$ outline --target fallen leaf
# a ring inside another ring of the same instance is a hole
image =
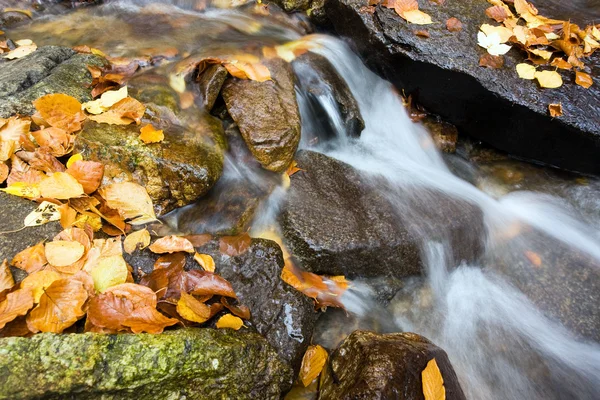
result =
[[[535,71],[535,77],[542,88],[557,88],[563,85],[563,81],[561,75],[555,71]]]
[[[589,74],[578,71],[576,71],[576,75],[575,80],[576,84],[585,88],[588,89],[593,85],[593,81],[591,76]]]
[[[503,67],[504,65],[504,57],[502,56],[495,56],[488,53],[484,53],[480,58],[479,64],[480,66],[489,68],[494,69],[498,69]]]
[[[194,295],[202,296],[213,295],[217,295],[235,298],[237,297],[230,283],[224,278],[216,274],[206,271],[192,270],[187,272],[183,275],[182,284],[182,291]]]
[[[149,250],[155,253],[159,254],[181,252],[194,253],[195,251],[193,246],[190,241],[182,237],[173,235],[171,236],[167,236],[156,240],[149,248]]]
[[[216,323],[216,327],[220,329],[224,329],[228,328],[233,329],[237,331],[238,330],[244,325],[242,320],[238,317],[235,316],[231,314],[224,314]]]
[[[271,80],[270,72],[267,67],[259,63],[252,63],[240,61],[233,61],[222,64],[231,75],[237,78],[241,79],[245,79],[252,80],[260,82]]]
[[[513,35],[513,31],[510,29],[503,26],[495,26],[488,24],[481,24],[480,29],[484,34],[488,36],[488,40],[492,40],[490,37],[492,35],[494,44],[502,44],[508,42]],[[495,38],[495,34],[499,36],[499,41]]]
[[[498,22],[502,22],[508,18],[510,16],[505,8],[501,6],[493,6],[487,9],[486,10],[486,15],[491,18]]]
[[[5,259],[0,266],[0,292],[3,292],[4,290],[12,288],[15,284],[13,276],[10,270],[9,265],[6,259]]]
[[[558,68],[567,70],[571,70],[573,67],[570,63],[566,61],[562,58],[554,58],[552,61],[551,66],[553,66]]]
[[[62,93],[56,94],[49,94],[41,97],[33,102],[36,109],[44,120],[52,126],[58,128],[65,130],[69,133],[81,130],[81,122],[85,120],[85,115],[81,110],[81,104],[77,99]]]
[[[495,32],[487,36],[484,32],[479,31],[478,36],[478,45],[486,49],[489,54],[496,56],[503,55],[507,53],[512,47],[501,43],[501,40],[499,34]]]
[[[39,184],[39,188],[41,196],[46,198],[67,199],[78,197],[85,194],[83,187],[77,180],[76,178],[69,174],[64,172],[55,172],[50,176],[42,180]]]
[[[5,325],[19,316],[25,315],[34,305],[34,300],[32,291],[29,287],[24,289],[19,289],[8,294],[4,300],[0,304],[0,329],[4,328]]]
[[[105,123],[115,125],[128,125],[134,122],[139,125],[145,112],[145,106],[137,100],[131,97],[124,98],[115,104],[107,111],[98,115],[92,115],[88,117],[89,119],[99,123]]]
[[[215,270],[215,264],[214,260],[211,256],[207,254],[203,254],[195,253],[194,258],[194,259],[205,271],[214,272]]]
[[[538,10],[530,3],[529,3],[525,0],[514,0],[514,6],[517,13],[522,16],[529,14],[534,15],[534,16],[538,14]]]
[[[47,148],[50,154],[57,157],[61,157],[73,150],[74,139],[75,137],[62,129],[54,127],[49,127],[37,131],[31,132],[31,134],[39,146]]]
[[[147,124],[140,129],[140,134],[139,139],[143,142],[147,144],[152,143],[156,143],[160,142],[164,140],[164,135],[163,130],[156,130],[152,124]]]
[[[429,32],[426,30],[417,30],[413,32],[416,34],[414,35],[425,38],[429,38],[430,36]]]
[[[45,244],[45,256],[49,264],[56,267],[66,267],[80,260],[86,250],[81,243],[74,241],[57,240]]]
[[[26,216],[24,222],[24,226],[32,227],[33,226],[38,226],[54,221],[59,221],[61,218],[60,207],[53,203],[47,201],[43,201],[38,207],[38,208]]]
[[[3,9],[3,13],[14,12],[23,14],[32,19],[33,16],[31,11],[29,10],[14,8],[8,7]]]
[[[23,288],[30,288],[32,291],[35,304],[39,303],[41,297],[44,292],[53,282],[62,278],[61,274],[55,271],[48,269],[37,271],[29,275],[21,282],[20,287]]]
[[[2,55],[3,58],[10,59],[10,60],[15,59],[19,59],[24,57],[32,53],[37,50],[37,45],[33,44],[29,45],[20,46]]]
[[[12,117],[5,120],[4,124],[0,124],[0,141],[11,141],[18,142],[23,135],[27,135],[30,130],[31,121],[28,119],[16,117]]]
[[[531,80],[535,79],[536,70],[535,66],[528,64],[524,63],[516,64],[516,68],[518,76],[523,79]]]
[[[68,204],[64,204],[59,207],[60,217],[60,222],[62,229],[66,229],[72,226],[76,220],[77,216],[77,211],[69,206]]]
[[[0,189],[2,191],[8,194],[32,199],[39,198],[41,195],[40,190],[38,184],[34,184],[22,182],[16,182],[11,184],[5,188]]]
[[[446,24],[447,30],[451,32],[457,32],[462,30],[462,24],[460,20],[454,17],[447,19]]]
[[[232,305],[229,301],[227,297],[221,297],[221,304],[230,311],[230,312],[238,317],[243,318],[241,319],[249,320],[251,316],[250,310],[247,306],[241,305]]]
[[[210,307],[188,294],[182,292],[180,299],[178,300],[176,309],[180,316],[189,321],[200,323],[205,323],[211,316],[211,312]]]
[[[403,12],[400,16],[404,18],[407,22],[419,25],[427,25],[433,23],[431,16],[428,14],[419,10],[412,10]]]
[[[550,104],[549,107],[549,111],[552,118],[559,117],[563,115],[562,105],[559,103],[555,104]]]
[[[535,252],[528,250],[529,251],[525,251],[525,255],[530,262],[536,267],[538,267],[538,268],[542,266],[542,260],[540,256]]]
[[[7,179],[9,172],[9,167],[4,163],[0,163],[0,183],[2,183]]]
[[[234,236],[225,236],[221,237],[219,242],[220,246],[220,253],[228,255],[234,257],[243,254],[250,246],[252,240],[250,236],[246,233],[240,235]]]
[[[48,288],[44,290],[39,300],[39,304],[30,313],[27,318],[27,325],[32,332],[45,332],[60,333],[65,329],[71,326],[81,317],[85,314],[83,307],[88,297],[88,293],[85,288],[82,282],[77,280],[65,279],[61,279],[53,282]]]
[[[93,161],[75,161],[70,165],[66,171],[66,173],[74,177],[81,186],[85,194],[90,194],[96,191],[99,187],[102,181],[104,174],[104,165],[101,163]]]
[[[138,249],[142,249],[146,248],[150,244],[151,238],[149,233],[147,229],[143,229],[141,230],[135,231],[128,235],[126,237],[123,243],[124,251],[129,254],[131,254]]]
[[[321,373],[328,357],[327,351],[321,345],[310,345],[303,356],[301,367],[299,373],[299,379],[305,387],[309,386]]]
[[[48,262],[45,255],[45,247],[43,241],[33,246],[29,247],[15,255],[11,263],[15,268],[21,269],[30,274],[39,270],[46,266]]]
[[[127,85],[117,90],[113,90],[104,92],[99,99],[87,102],[82,104],[83,109],[94,115],[100,114],[110,109],[114,105],[120,101],[128,97],[128,92]]]
[[[94,287],[96,291],[102,293],[109,288],[126,282],[128,275],[128,270],[127,265],[121,254],[100,258],[96,266],[92,269],[90,274],[94,282]]]
[[[84,160],[82,154],[78,153],[76,153],[69,157],[66,164],[67,169],[71,167],[75,162]]]
[[[550,51],[538,49],[528,49],[528,50],[530,53],[542,58],[545,60],[549,60],[552,56],[554,54]]]
[[[424,399],[427,400],[446,400],[446,394],[443,377],[434,357],[427,364],[426,368],[422,372],[422,383]]]
[[[104,199],[109,207],[118,211],[121,217],[129,221],[133,225],[138,225],[148,223],[156,220],[152,202],[145,188],[133,182],[123,182],[119,183],[115,183],[100,189],[100,194]]]

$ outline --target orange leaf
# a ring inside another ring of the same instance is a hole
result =
[[[140,129],[141,135],[140,133],[139,139],[143,142],[147,144],[152,143],[156,143],[160,142],[164,140],[164,135],[163,130],[156,130],[152,124],[147,124]]]
[[[145,112],[145,106],[137,100],[128,96],[127,98],[121,100],[115,104],[107,111],[101,114],[88,116],[88,118],[99,123],[104,123],[116,125],[128,125],[134,122],[139,125]]]
[[[7,260],[5,259],[2,263],[0,267],[0,292],[4,291],[4,290],[12,288],[15,284],[14,279],[10,270]]]
[[[194,259],[205,271],[214,272],[215,270],[215,264],[214,260],[211,256],[207,254],[203,254],[195,253],[194,258]]]
[[[233,298],[237,297],[231,285],[227,280],[220,276],[206,271],[193,270],[186,272],[183,278],[183,291],[190,294],[202,296],[211,295],[219,295]]]
[[[39,303],[40,298],[44,292],[53,282],[62,278],[61,274],[55,271],[48,269],[44,269],[46,270],[37,271],[29,275],[21,282],[20,287],[23,288],[31,288],[33,292],[34,300],[35,303]]]
[[[206,322],[211,316],[211,312],[210,307],[203,303],[198,300],[192,296],[185,293],[182,293],[180,298],[177,303],[177,311],[180,316],[189,321],[200,323]]]
[[[47,128],[32,132],[30,132],[40,147],[45,147],[49,149],[50,154],[57,157],[61,157],[72,151],[75,136],[68,133],[62,129],[54,127]]]
[[[498,22],[502,22],[507,19],[509,15],[507,11],[504,7],[497,5],[486,9],[486,14],[488,17],[493,19]]]
[[[155,253],[159,254],[179,252],[181,251],[191,253],[195,252],[193,245],[190,241],[182,237],[172,235],[161,238],[155,241],[149,248],[149,250]]]
[[[502,56],[496,56],[492,55],[487,52],[481,56],[479,63],[480,66],[494,69],[498,69],[504,66],[504,57]]]
[[[220,238],[220,252],[227,255],[232,256],[237,256],[243,254],[249,247],[251,243],[251,237],[246,233],[236,236],[224,236]]]
[[[254,63],[239,61],[233,61],[228,63],[224,63],[223,65],[231,75],[237,78],[242,79],[247,79],[262,82],[269,80],[271,80],[270,72],[267,67],[259,63]]]
[[[76,221],[77,211],[69,206],[68,204],[63,204],[63,205],[59,207],[59,209],[61,214],[60,223],[62,228],[65,229],[71,227],[74,223]]]
[[[21,269],[30,274],[43,268],[48,262],[45,255],[45,250],[44,243],[43,241],[22,251],[17,254],[13,259],[11,263],[14,267]]]
[[[20,316],[24,315],[33,307],[34,301],[32,290],[29,287],[24,289],[19,289],[7,295],[5,300],[0,303],[0,330],[9,322]]]
[[[68,199],[81,196],[84,194],[84,190],[82,186],[73,176],[63,172],[55,172],[50,176],[42,180],[39,185],[39,189],[42,197],[60,199]]]
[[[64,241],[60,240],[58,241],[48,242],[45,246],[45,255],[50,265],[57,267],[66,267],[71,265],[80,260],[86,250],[81,243],[72,241]]]
[[[81,110],[81,104],[77,99],[62,93],[56,94],[49,94],[41,97],[33,102],[36,109],[44,120],[52,126],[58,128],[65,130],[69,133],[77,131],[81,129],[81,122],[85,120],[85,115]]]
[[[0,163],[0,183],[2,183],[7,179],[9,172],[9,167],[4,163]]]
[[[542,260],[540,256],[536,253],[528,250],[529,251],[525,251],[525,255],[530,262],[536,267],[541,267],[542,265]]]
[[[462,30],[462,24],[460,20],[454,17],[447,19],[446,24],[447,30],[451,32],[457,32]]]
[[[328,357],[327,351],[321,345],[310,345],[303,356],[301,367],[299,373],[299,379],[305,387],[309,386],[312,382],[315,379],[320,375]]]
[[[552,118],[559,117],[563,115],[562,105],[559,103],[557,104],[550,104],[549,107],[549,111]]]
[[[216,327],[220,329],[230,328],[231,329],[238,330],[244,325],[242,320],[239,318],[230,314],[224,314],[216,323]]]
[[[47,332],[60,333],[65,329],[69,327],[85,314],[82,308],[88,297],[88,293],[85,288],[82,282],[77,280],[61,279],[53,282],[44,292],[41,296],[37,307],[32,310],[27,318],[27,325],[32,332]]]
[[[576,84],[583,87],[587,89],[591,87],[593,85],[593,81],[591,76],[589,74],[578,71],[576,71],[576,76],[575,80]]]
[[[428,363],[426,367],[422,372],[422,384],[424,399],[427,400],[446,400],[446,395],[443,377],[434,357]]]
[[[102,181],[104,173],[104,165],[98,162],[90,161],[76,161],[68,168],[66,172],[75,178],[81,185],[85,194],[90,194],[97,190]]]
[[[226,297],[221,297],[221,304],[223,304],[230,312],[239,317],[243,319],[249,320],[251,316],[250,310],[247,306],[241,305],[232,305]]]

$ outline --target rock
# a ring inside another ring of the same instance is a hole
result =
[[[219,240],[214,240],[201,247],[196,249],[199,253],[209,254],[214,258],[216,265],[216,272],[230,281],[241,303],[249,307],[252,315],[251,324],[259,333],[263,335],[280,356],[296,370],[299,368],[302,357],[310,342],[318,314],[314,310],[314,302],[279,279],[284,263],[281,250],[275,242],[263,239],[253,239],[247,251],[237,257],[230,257],[219,252]],[[126,257],[127,262],[131,264],[138,275],[139,270],[150,273],[158,256],[146,250]],[[189,256],[186,269],[197,269],[201,267]]]
[[[312,21],[319,23],[326,23],[326,15],[324,7],[325,0],[274,0],[273,2],[277,4],[283,8],[287,12],[305,12],[309,16]]]
[[[362,399],[379,400],[388,399],[423,400],[423,386],[421,374],[430,360],[435,359],[443,378],[447,400],[461,400],[466,398],[459,384],[458,379],[445,351],[436,346],[425,338],[413,333],[397,333],[381,335],[365,331],[354,331],[331,356],[330,366],[321,387],[320,400],[339,400]]]
[[[198,84],[200,92],[202,95],[202,104],[207,111],[210,111],[213,107],[228,74],[227,70],[221,64],[217,64],[209,67],[200,75]]]
[[[249,149],[265,169],[282,173],[292,161],[300,139],[300,118],[295,96],[294,77],[290,67],[284,60],[274,59],[265,63],[270,71],[273,80],[262,82],[229,78],[225,83],[221,91],[230,115],[237,124]]]
[[[292,65],[299,82],[300,89],[308,95],[309,104],[312,110],[311,121],[319,121],[314,128],[319,131],[327,132],[331,135],[344,135],[356,137],[360,135],[365,126],[358,105],[346,83],[337,73],[333,66],[322,56],[309,52],[295,59]],[[331,109],[332,104],[337,108],[342,121],[331,121]],[[309,132],[309,136],[316,136],[320,133]]]
[[[455,126],[445,122],[436,117],[428,115],[421,121],[431,136],[435,144],[442,152],[449,153],[455,153],[456,151],[458,139],[458,131]]]
[[[482,250],[482,212],[478,207],[431,190],[411,188],[411,192],[397,196],[402,205],[394,205],[384,198],[375,186],[375,178],[362,175],[350,166],[319,153],[308,151],[301,151],[295,156],[299,167],[304,170],[293,175],[287,200],[280,217],[284,235],[292,253],[300,260],[303,267],[313,272],[331,275],[344,275],[349,278],[386,276],[400,278],[422,272],[421,246],[426,238],[451,244],[453,253],[452,265],[459,264],[463,260],[475,260]],[[436,198],[435,206],[426,200]],[[400,214],[400,208],[405,209],[404,213]]]
[[[491,5],[485,1],[472,2],[448,1],[442,7],[430,1],[420,5],[421,9],[430,15],[435,23],[426,27],[430,37],[424,38],[414,35],[415,26],[406,22],[392,10],[378,5],[369,9],[367,0],[333,0],[326,3],[326,11],[337,32],[353,41],[370,66],[407,94],[415,94],[417,101],[429,111],[456,125],[459,130],[511,154],[567,169],[596,174],[600,173],[600,114],[597,100],[600,96],[600,85],[595,85],[586,90],[574,83],[573,72],[561,72],[565,84],[557,90],[540,89],[538,82],[520,79],[515,71],[516,64],[524,62],[527,57],[515,47],[504,56],[505,66],[499,70],[479,67],[479,59],[486,51],[477,44],[477,33],[482,23],[495,24],[484,12]],[[463,31],[449,33],[445,23],[451,16],[463,21]],[[558,118],[550,118],[548,104],[562,103],[564,115]],[[588,60],[594,76],[600,65],[600,55],[596,54]],[[560,2],[561,8],[568,10],[570,2]],[[554,11],[560,4],[554,0]],[[586,22],[594,21],[591,16]]]
[[[90,86],[92,79],[86,65],[102,65],[104,61],[101,57],[87,54],[77,54],[69,48],[54,46],[45,46],[39,48],[31,54],[23,58],[15,60],[0,60],[0,117],[6,118],[15,114],[22,114],[31,115],[34,111],[32,102],[43,95],[51,93],[64,93],[74,97],[83,102],[91,100],[91,91]]]
[[[12,337],[0,339],[0,370],[2,374],[2,384],[0,388],[0,398],[17,400],[22,399],[63,399],[67,398],[88,399],[219,399],[224,398],[247,399],[279,399],[290,378],[291,372],[279,359],[264,339],[253,333],[228,330],[198,329],[181,329],[160,334],[125,334],[109,335],[89,333],[81,334],[39,334],[29,338]]]

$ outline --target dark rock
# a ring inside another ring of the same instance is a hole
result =
[[[596,85],[587,90],[573,83],[573,72],[561,72],[565,83],[561,88],[553,90],[541,89],[536,82],[520,79],[515,72],[515,65],[526,60],[527,56],[514,47],[505,57],[505,66],[500,69],[479,68],[479,59],[486,51],[477,45],[477,33],[482,23],[494,23],[484,12],[491,4],[484,2],[447,1],[442,7],[431,2],[420,4],[422,10],[431,15],[435,23],[426,27],[430,37],[424,39],[414,34],[414,26],[401,19],[393,10],[377,5],[372,13],[367,11],[368,0],[333,0],[326,3],[327,14],[338,33],[353,40],[369,65],[408,94],[413,94],[415,99],[428,110],[457,126],[460,131],[482,140],[499,149],[515,155],[568,169],[591,173],[600,173],[600,165],[597,161],[600,153],[600,112],[597,100],[600,96],[600,86]],[[463,22],[463,31],[449,33],[444,22],[454,16]],[[564,116],[551,119],[547,106],[552,103],[563,104]],[[593,77],[600,73],[600,55],[595,55],[587,61]],[[568,10],[570,2],[560,2],[561,7]]]
[[[251,324],[276,350],[283,360],[298,369],[303,355],[310,342],[318,314],[314,310],[314,302],[282,281],[280,276],[284,263],[281,250],[275,242],[262,239],[253,239],[247,251],[237,257],[230,257],[219,253],[219,240],[212,241],[196,250],[201,253],[209,254],[215,259],[216,272],[230,281],[241,303],[249,307],[252,315]],[[150,273],[158,256],[146,250],[126,257],[127,262],[131,264],[138,275],[140,270]],[[198,264],[189,256],[186,269],[199,269]]]
[[[340,400],[361,399],[378,400],[389,399],[420,400],[424,398],[421,374],[430,360],[435,359],[443,378],[447,400],[461,400],[466,398],[459,384],[458,379],[445,351],[436,346],[425,338],[413,333],[399,333],[380,335],[365,331],[356,331],[346,339],[342,345],[331,355],[330,368],[325,369],[326,373],[320,392],[320,400]]]
[[[287,12],[305,12],[309,16],[311,20],[317,23],[326,23],[326,15],[324,7],[325,0],[274,0],[273,2],[277,4],[283,8]]]
[[[125,334],[109,335],[89,333],[81,334],[39,334],[29,338],[12,337],[0,339],[0,369],[2,373],[1,398],[17,400],[22,399],[64,399],[68,398],[87,399],[218,399],[222,398],[249,399],[279,399],[291,378],[291,370],[282,363],[266,341],[255,333],[227,330],[201,329],[180,329],[160,334]]]
[[[421,249],[424,240],[434,240],[449,244],[453,252],[453,259],[449,261],[454,265],[463,260],[472,260],[478,257],[482,249],[482,214],[479,208],[464,201],[455,199],[429,189],[411,188],[410,193],[398,193],[397,198],[403,204],[394,204],[375,186],[387,184],[371,176],[364,176],[350,166],[321,154],[302,150],[296,157],[299,167],[304,170],[292,175],[287,201],[282,211],[281,222],[285,238],[292,252],[301,262],[303,267],[313,272],[334,275],[344,275],[349,278],[386,276],[399,278],[420,273],[422,268]],[[436,199],[435,207],[431,202],[432,197]]]
[[[89,65],[101,66],[105,60],[97,56],[85,54],[77,54],[67,47],[47,46],[38,49],[31,54],[21,59],[0,61],[0,116],[5,118],[15,114],[33,114],[34,110],[32,102],[43,95],[51,93],[64,93],[74,97],[83,102],[91,100],[91,91],[90,86],[92,79],[87,67]]]
[[[230,78],[225,82],[222,92],[229,113],[238,126],[246,143],[253,154],[263,167],[269,170],[279,172],[284,171],[292,161],[300,139],[300,118],[295,96],[294,77],[290,66],[281,59],[273,59],[266,63],[269,69],[273,80],[262,82]]]
[[[315,127],[316,130],[328,132],[333,135],[337,134],[358,137],[365,126],[358,105],[346,83],[337,73],[333,66],[322,56],[309,52],[295,59],[292,64],[295,73],[298,79],[300,88],[308,97],[309,103],[312,110],[311,121],[318,121]],[[338,127],[339,122],[331,120],[330,110],[325,109],[330,107],[332,100],[340,113],[342,126]],[[313,132],[309,132],[309,136],[318,136]]]
[[[421,121],[431,136],[435,144],[442,152],[449,153],[455,153],[456,151],[458,139],[458,130],[454,125],[447,123],[434,116],[427,116]]]
[[[227,70],[221,64],[217,64],[211,66],[200,75],[198,84],[202,98],[202,105],[208,112],[212,109],[228,74]]]

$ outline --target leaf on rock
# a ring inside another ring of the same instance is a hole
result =
[[[107,289],[114,286],[125,283],[127,281],[128,273],[129,272],[125,261],[121,255],[113,255],[106,257],[101,257],[95,267],[91,271],[91,275],[94,282],[94,286],[95,290],[101,293]]]
[[[494,69],[499,69],[503,67],[504,65],[504,57],[502,56],[495,56],[488,53],[486,53],[481,56],[479,63],[480,66],[489,68]]]
[[[207,271],[191,270],[192,271],[187,271],[183,277],[182,284],[183,292],[195,295],[202,296],[219,295],[233,298],[237,297],[230,283],[224,278],[216,274]]]
[[[457,32],[462,30],[462,24],[460,20],[454,17],[447,19],[446,24],[447,30],[451,32]]]
[[[250,320],[251,314],[250,310],[247,306],[243,305],[234,305],[230,303],[227,297],[221,297],[221,304],[226,308],[233,314],[236,316],[246,320]]]
[[[127,98],[121,100],[115,104],[107,111],[98,115],[92,115],[88,117],[89,119],[99,123],[105,123],[115,125],[128,125],[134,122],[139,125],[145,112],[145,106],[137,100],[128,96]]]
[[[78,153],[76,153],[69,157],[66,164],[67,169],[71,167],[75,162],[84,160],[82,154]]]
[[[53,282],[57,280],[62,279],[62,275],[54,270],[48,269],[37,271],[29,275],[21,282],[20,287],[23,288],[28,288],[32,289],[35,304],[39,303],[41,297],[44,292]]]
[[[150,244],[151,238],[148,230],[144,228],[144,229],[132,232],[131,234],[127,235],[123,243],[123,248],[126,253],[131,254],[138,249],[142,249],[146,248]]]
[[[9,322],[20,316],[24,315],[34,306],[34,300],[32,291],[29,287],[24,289],[19,289],[8,294],[4,300],[0,304],[0,330]]]
[[[563,82],[561,75],[555,71],[535,71],[535,77],[542,88],[551,88],[549,89],[556,88],[562,86]]]
[[[81,317],[85,314],[83,306],[88,298],[88,293],[81,281],[69,279],[61,279],[54,282],[44,291],[39,300],[38,306],[32,310],[27,318],[27,325],[32,332],[45,332],[60,333],[65,329],[71,326]]]
[[[0,124],[0,141],[10,141],[19,142],[20,138],[24,135],[28,134],[30,130],[31,121],[29,119],[16,117],[12,117],[4,120],[4,124]]]
[[[4,163],[0,163],[0,183],[2,183],[7,179],[9,172],[9,167]]]
[[[495,43],[502,44],[508,42],[514,34],[512,30],[503,26],[495,26],[488,24],[481,24],[480,29],[483,33],[489,37],[497,34],[500,39],[497,43],[495,37],[494,38]]]
[[[259,63],[254,63],[239,61],[235,60],[235,61],[224,63],[223,65],[231,75],[237,78],[241,79],[245,79],[252,80],[260,82],[271,80],[270,72],[267,67]]]
[[[177,311],[181,317],[189,321],[200,323],[203,323],[210,319],[211,315],[211,311],[210,307],[205,304],[201,302],[191,295],[184,293],[182,293],[180,298],[177,303]]]
[[[43,241],[33,246],[29,247],[15,255],[15,256],[10,264],[19,269],[23,270],[29,274],[37,271],[42,269],[48,262],[45,255],[45,247]]]
[[[215,270],[215,264],[214,260],[211,255],[205,254],[195,253],[194,258],[194,259],[205,271],[214,272]]]
[[[562,58],[554,58],[551,63],[551,66],[566,70],[571,70],[573,67],[570,63],[566,61]]]
[[[17,59],[22,58],[32,53],[37,50],[37,45],[33,43],[32,44],[26,45],[22,45],[2,55],[3,58],[6,58],[11,60],[13,59]]]
[[[59,206],[53,203],[47,201],[43,201],[38,207],[38,208],[26,216],[24,222],[24,226],[32,227],[33,226],[39,226],[53,221],[57,221],[61,219],[61,214]]]
[[[39,146],[47,148],[50,154],[57,157],[61,157],[73,150],[73,145],[75,137],[63,129],[53,127],[49,127],[36,131],[30,133],[34,138]]]
[[[423,393],[425,400],[446,400],[446,395],[443,377],[434,357],[427,364],[426,368],[422,372],[422,381]]]
[[[509,11],[504,7],[496,5],[486,9],[486,15],[490,18],[491,18],[498,22],[502,22],[507,19],[510,15],[509,16]]]
[[[562,105],[561,103],[557,103],[555,104],[550,104],[549,107],[549,111],[552,118],[559,117],[563,115]]]
[[[45,198],[64,199],[64,200],[81,196],[85,194],[83,187],[77,180],[76,178],[69,174],[64,172],[55,172],[50,176],[42,180],[39,184],[40,195]]]
[[[6,259],[5,259],[0,266],[0,292],[3,292],[4,290],[12,288],[15,284],[13,276],[10,270],[9,265]]]
[[[512,47],[502,43],[501,42],[501,38],[498,33],[494,32],[488,35],[480,31],[478,34],[478,45],[486,49],[489,54],[496,56],[503,55],[507,53]]]
[[[152,124],[147,124],[140,129],[139,139],[146,144],[162,142],[164,139],[164,135],[163,130],[156,130]]]
[[[422,11],[418,10],[409,10],[411,11],[406,11],[401,15],[407,22],[419,25],[427,25],[433,23],[432,19],[430,15]]]
[[[66,172],[68,174],[75,178],[81,185],[85,194],[90,194],[96,191],[99,187],[102,181],[104,173],[104,165],[101,163],[93,161],[74,161],[68,168]]]
[[[53,127],[63,129],[69,133],[81,130],[81,122],[85,120],[85,115],[81,110],[81,103],[76,99],[61,92],[56,94],[49,94],[41,97],[33,102],[36,109],[42,118]]]
[[[576,70],[576,75],[575,80],[576,84],[585,88],[588,89],[593,85],[593,81],[591,76],[588,74],[583,72],[577,71]]]
[[[220,329],[227,329],[225,328],[233,329],[237,331],[238,330],[243,326],[244,326],[243,322],[240,318],[235,316],[231,314],[224,314],[216,323],[216,327]]]
[[[159,254],[181,252],[194,253],[195,251],[193,246],[191,242],[184,238],[179,236],[171,235],[156,240],[149,248],[149,250],[155,253]]]
[[[45,255],[50,265],[57,267],[66,267],[75,263],[81,259],[84,254],[85,250],[84,246],[80,243],[75,241],[56,240],[45,244]]]
[[[514,0],[514,6],[517,13],[522,16],[529,14],[533,15],[534,16],[538,14],[538,10],[530,3],[525,0]]]
[[[535,66],[529,64],[523,63],[521,63],[516,66],[517,73],[520,78],[524,79],[531,80],[535,79],[535,75],[537,71],[535,67]]]
[[[90,113],[95,115],[100,114],[110,109],[113,105],[122,100],[128,97],[128,91],[126,86],[125,86],[117,90],[107,91],[102,94],[100,98],[95,100],[84,103],[82,105],[83,108]]]
[[[529,250],[525,251],[525,255],[528,260],[536,267],[538,267],[538,268],[542,266],[542,259],[538,253]]]
[[[33,199],[41,197],[40,189],[38,184],[21,182],[16,182],[11,184],[5,188],[0,189],[2,191],[8,194],[20,197],[28,198]]]
[[[247,233],[243,233],[243,234],[235,236],[224,236],[220,238],[219,247],[221,253],[230,256],[234,257],[242,254],[247,251],[251,244],[252,239]]]
[[[328,357],[327,351],[321,345],[310,345],[303,356],[301,367],[299,373],[299,378],[304,387],[308,387],[321,373]]]
[[[100,194],[104,199],[109,207],[118,211],[121,217],[129,221],[133,225],[138,225],[148,223],[156,220],[152,202],[145,188],[133,182],[123,182],[119,183],[115,183],[101,189]]]

